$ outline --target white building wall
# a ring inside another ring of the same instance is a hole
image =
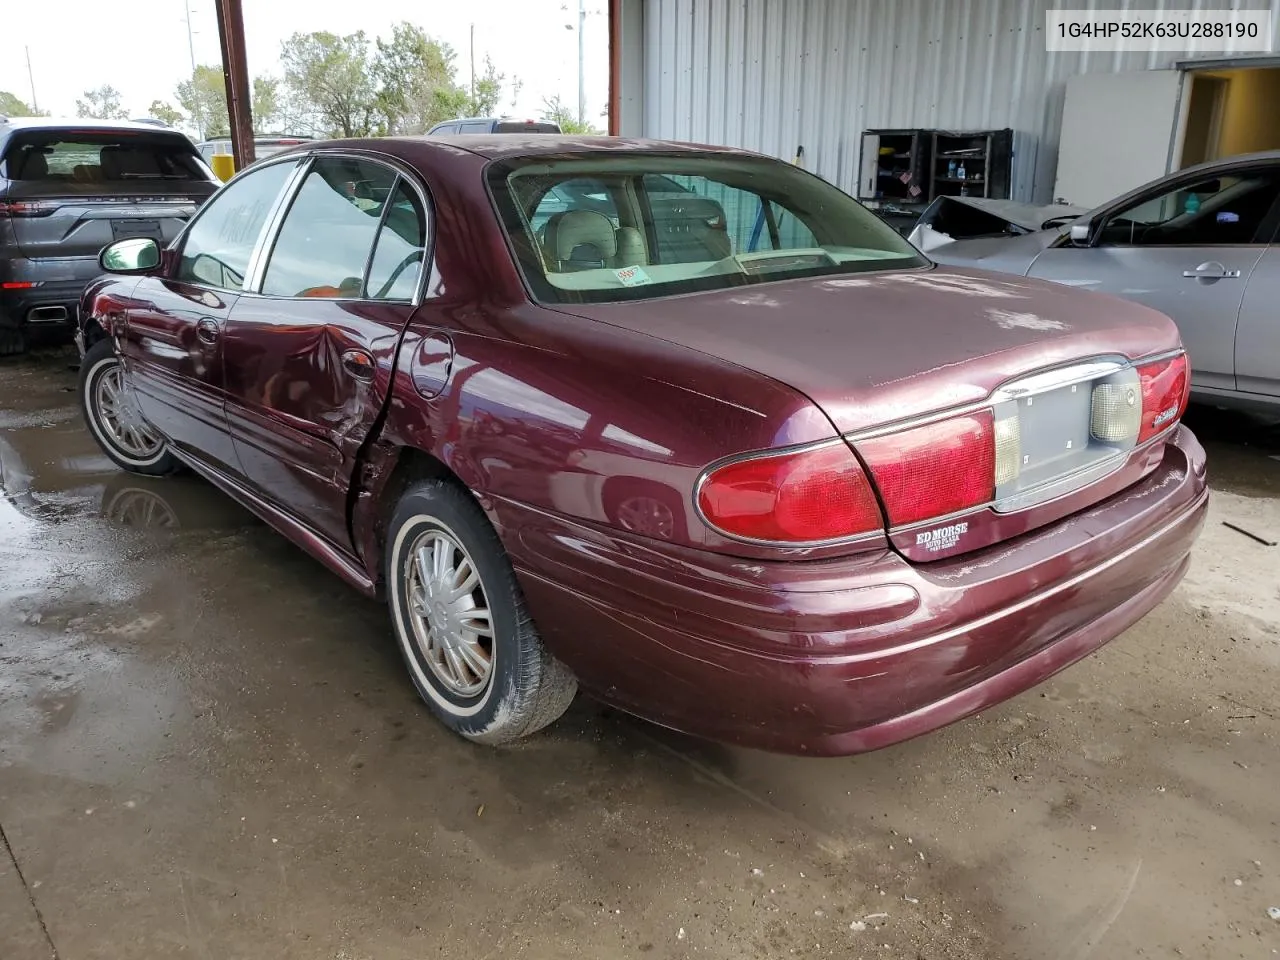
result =
[[[1044,31],[1045,13],[1049,6],[1117,10],[1128,8],[1271,9],[1275,49],[1280,53],[1280,0],[1179,0],[1177,4],[1112,0],[793,0],[624,0],[624,7],[639,25],[622,47],[623,65],[644,78],[640,96],[631,96],[622,118],[622,134],[742,146],[791,160],[803,144],[806,167],[851,192],[857,180],[861,130],[874,128],[1015,129],[1013,198],[1048,202],[1053,191],[1065,81],[1077,73],[1132,71],[1168,67],[1186,56],[1149,53],[1046,53]]]

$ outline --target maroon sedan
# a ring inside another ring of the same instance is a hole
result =
[[[715,738],[794,753],[841,754],[872,749],[931,730],[1014,695],[1096,649],[1154,607],[1181,578],[1207,506],[1203,450],[1179,421],[1188,395],[1187,363],[1173,323],[1150,309],[1065,287],[934,265],[848,196],[795,166],[734,150],[616,139],[489,136],[317,143],[253,166],[222,188],[167,250],[148,239],[123,239],[102,251],[107,276],[85,294],[81,386],[86,421],[103,448],[123,469],[159,475],[190,466],[366,594],[387,596],[395,633],[416,687],[441,722],[469,739],[500,744],[542,728],[563,713],[578,688],[657,723]]]

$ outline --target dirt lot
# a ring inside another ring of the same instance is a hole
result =
[[[393,960],[404,958],[1001,958],[1264,957],[1280,952],[1280,924],[1266,913],[1280,899],[1280,554],[1221,525],[1224,519],[1280,540],[1280,434],[1262,425],[1198,409],[1191,420],[1210,449],[1215,501],[1189,577],[1167,603],[1096,656],[996,710],[914,742],[866,756],[822,762],[727,749],[671,734],[582,700],[549,733],[506,751],[472,747],[439,729],[410,689],[379,606],[359,599],[312,561],[197,479],[142,482],[111,470],[81,427],[66,354],[0,364],[0,827],[0,957]]]

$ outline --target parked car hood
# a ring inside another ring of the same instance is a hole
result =
[[[932,246],[928,251],[928,256],[942,265],[963,267],[974,266],[987,270],[1025,276],[1038,256],[1062,235],[1060,229],[1047,229],[1013,237],[994,237],[959,240]]]
[[[818,404],[841,432],[852,432],[986,398],[996,386],[1021,374],[1087,357],[1116,354],[1132,358],[1175,348],[1180,343],[1174,324],[1165,315],[1128,301],[1049,283],[972,270],[932,269],[786,281],[647,301],[562,306],[564,311],[692,348],[759,372],[796,389]]]

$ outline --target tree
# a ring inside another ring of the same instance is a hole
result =
[[[85,118],[110,119],[126,119],[129,115],[123,108],[120,92],[107,83],[98,88],[84,92],[83,98],[76,101],[77,116]]]
[[[363,31],[341,37],[329,32],[296,33],[282,44],[281,61],[284,67],[284,81],[292,98],[311,119],[311,125],[332,136],[356,137],[373,135],[382,132],[381,109],[378,99],[368,41]]]
[[[148,116],[160,120],[172,127],[178,127],[182,125],[185,119],[184,114],[169,103],[158,99],[152,101],[148,109]]]
[[[558,95],[552,98],[543,98],[542,119],[558,124],[563,132],[567,134],[598,134],[602,132],[589,121],[579,122],[575,114],[565,105]]]
[[[47,116],[46,112],[36,110],[30,107],[15,95],[7,91],[0,90],[0,115],[14,117]]]
[[[502,91],[505,75],[497,71],[491,59],[486,55],[484,73],[475,80],[474,94],[470,97],[469,113],[474,116],[490,116],[495,112],[502,98]]]
[[[280,94],[280,80],[267,76],[254,77],[252,92],[252,119],[255,132],[260,134],[276,130],[283,117],[283,111]]]
[[[403,21],[394,27],[389,41],[377,40],[373,68],[377,86],[377,98],[386,133],[420,133],[435,123],[467,111],[466,93],[456,84],[455,53],[450,45],[433,39],[415,25]]]
[[[219,66],[199,65],[194,69],[191,78],[178,84],[176,91],[176,97],[181,107],[185,110],[196,133],[202,139],[228,136],[230,131],[223,71]]]

